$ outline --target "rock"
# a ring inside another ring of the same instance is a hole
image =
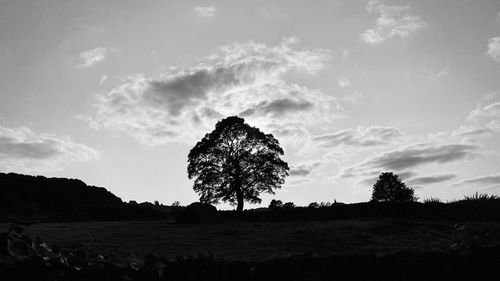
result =
[[[177,222],[180,223],[210,224],[211,223],[221,223],[222,220],[215,206],[205,203],[196,202],[187,206],[184,210],[180,212],[177,218]]]

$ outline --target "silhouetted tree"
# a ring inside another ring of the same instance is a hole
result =
[[[408,187],[399,179],[397,175],[390,172],[385,172],[380,175],[378,181],[373,185],[372,201],[381,202],[412,202],[418,199],[414,194],[414,190]]]
[[[294,208],[295,206],[296,205],[292,202],[287,202],[283,204],[283,208],[289,208],[287,209],[291,208]]]
[[[308,206],[308,208],[319,208],[319,204],[316,202],[311,202]]]
[[[319,206],[322,207],[330,207],[332,204],[329,202],[321,202]]]
[[[212,132],[208,134],[191,149],[188,156],[188,175],[190,179],[195,178],[193,189],[201,195],[200,201],[206,203],[217,203],[221,200],[233,204],[237,204],[237,211],[243,211],[244,201],[254,203],[260,203],[259,194],[263,192],[274,194],[273,189],[280,188],[288,174],[289,168],[287,163],[279,158],[284,153],[279,143],[271,134],[265,134],[257,128],[249,126],[243,119],[236,116],[231,116],[218,122]]]
[[[273,199],[270,203],[268,208],[271,209],[275,209],[280,208],[284,205],[283,204],[281,200],[277,200]]]

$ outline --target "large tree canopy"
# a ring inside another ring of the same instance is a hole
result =
[[[410,202],[417,201],[418,198],[414,196],[414,190],[406,186],[406,184],[401,181],[397,175],[390,172],[385,172],[380,175],[378,181],[373,185],[372,201],[391,202]]]
[[[195,178],[193,189],[200,194],[200,201],[207,203],[217,203],[221,200],[233,204],[237,204],[237,211],[243,210],[244,201],[252,203],[261,203],[259,196],[262,192],[274,194],[274,189],[280,188],[289,172],[288,164],[279,157],[284,153],[277,140],[270,134],[265,134],[258,129],[245,123],[243,118],[232,116],[219,121],[212,132],[208,134],[191,149],[188,156],[188,175],[190,179]]]

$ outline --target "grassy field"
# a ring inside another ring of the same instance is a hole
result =
[[[50,245],[54,243],[63,248],[90,250],[118,259],[133,255],[142,256],[149,252],[158,255],[172,258],[178,255],[191,255],[212,253],[224,257],[253,261],[268,257],[283,255],[309,253],[327,254],[334,253],[348,255],[362,253],[384,253],[403,250],[428,251],[447,250],[453,242],[454,222],[427,222],[390,219],[376,220],[359,220],[325,221],[271,222],[261,223],[229,222],[212,225],[180,225],[167,221],[52,223],[35,224],[26,227],[25,234],[32,236],[38,235]],[[464,222],[470,242],[486,246],[500,244],[500,224],[491,222]],[[7,225],[3,223],[0,227],[0,232],[6,231]]]

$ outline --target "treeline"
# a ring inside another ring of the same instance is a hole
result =
[[[210,222],[228,220],[257,221],[325,220],[332,220],[366,218],[398,218],[422,220],[487,220],[500,221],[500,197],[493,195],[481,194],[477,193],[457,201],[444,203],[434,198],[425,199],[423,203],[412,201],[400,202],[388,201],[382,202],[374,201],[350,204],[322,202],[318,203],[314,202],[305,207],[298,207],[292,202],[282,202],[278,200],[272,200],[268,208],[250,209],[242,212],[226,211],[217,211],[213,206],[214,213],[208,214],[207,209],[200,205],[190,204],[191,208],[182,207],[177,201],[170,206],[163,205],[156,201],[152,203],[147,202],[139,203],[134,201],[124,202],[118,197],[102,187],[89,186],[77,179],[56,178],[0,173],[0,221],[12,221],[18,218],[34,218],[41,221],[93,221],[147,220],[172,219],[185,223]]]
[[[90,186],[78,179],[56,178],[48,178],[41,176],[34,176],[11,173],[0,173],[0,220],[9,221],[15,218],[34,218],[46,221],[72,221],[95,220],[119,220],[142,219],[160,219],[169,217],[169,208],[158,204],[146,203],[139,204],[135,202],[126,203],[109,191],[102,187]]]
[[[368,218],[372,219],[391,218],[396,218],[418,220],[443,220],[452,221],[483,220],[500,221],[500,199],[494,198],[492,199],[475,200],[467,199],[447,203],[437,202],[369,202],[346,204],[339,203],[327,204],[311,204],[307,207],[299,207],[283,204],[275,204],[266,209],[246,210],[239,214],[232,211],[220,211],[222,218],[247,221],[281,221],[304,220],[334,220]]]
[[[123,204],[122,200],[104,188],[93,186],[89,186],[80,180],[76,179],[58,178],[48,178],[41,176],[33,176],[10,173],[8,174],[0,173],[0,213],[13,213],[29,215],[40,213],[41,214],[51,213],[55,212],[68,211],[76,207],[92,205],[117,206]]]

